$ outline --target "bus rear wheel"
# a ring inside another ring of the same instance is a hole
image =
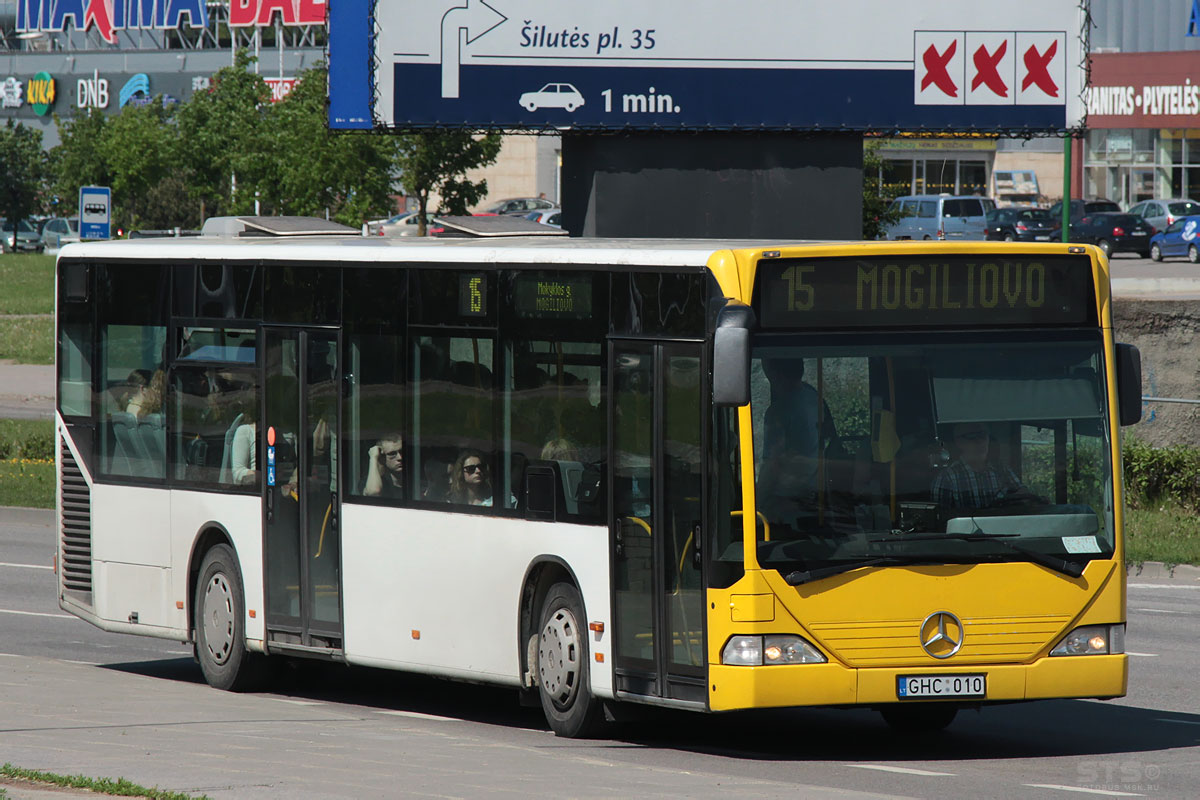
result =
[[[602,721],[601,703],[590,694],[587,637],[582,600],[578,591],[572,584],[558,583],[551,587],[542,605],[541,622],[537,642],[537,672],[540,700],[547,721],[556,735],[569,738],[587,738],[596,734]]]
[[[244,624],[245,612],[243,586],[235,555],[229,546],[221,544],[210,549],[203,558],[195,599],[195,641],[196,655],[207,683],[215,688],[231,691],[245,691],[255,689],[265,675],[265,658],[248,652],[245,643]]]
[[[919,704],[906,704],[890,706],[880,709],[880,713],[889,726],[898,732],[911,733],[930,733],[941,731],[955,719],[958,709],[956,705],[944,703],[921,703]]]

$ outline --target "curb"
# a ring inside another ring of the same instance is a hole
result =
[[[1181,581],[1189,581],[1200,582],[1200,567],[1189,565],[1168,565],[1161,562],[1144,562],[1140,564],[1131,564],[1127,566],[1127,577],[1159,579],[1169,579]]]

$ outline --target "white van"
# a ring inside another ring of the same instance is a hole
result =
[[[985,240],[986,214],[996,208],[995,202],[990,198],[975,196],[931,195],[914,195],[896,198],[890,208],[900,210],[901,219],[886,230],[884,238],[892,240],[910,239],[915,240],[949,239],[958,240]]]

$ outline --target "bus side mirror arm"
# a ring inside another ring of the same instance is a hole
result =
[[[1132,344],[1116,343],[1117,390],[1119,418],[1120,426],[1128,426],[1140,422],[1142,414],[1142,381],[1140,351]]]
[[[756,325],[755,315],[749,307],[737,301],[730,301],[719,311],[714,332],[712,397],[714,405],[720,407],[738,407],[747,405],[750,401],[750,346],[751,332]]]

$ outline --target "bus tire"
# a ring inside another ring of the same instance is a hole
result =
[[[195,597],[195,629],[196,655],[207,683],[214,688],[230,691],[246,691],[255,688],[262,678],[265,658],[248,652],[245,643],[244,621],[245,615],[243,584],[234,553],[228,545],[220,544],[209,549],[202,562]]]
[[[590,693],[589,668],[586,626],[582,600],[577,589],[572,584],[558,583],[552,586],[543,601],[537,645],[537,679],[542,708],[549,725],[556,735],[569,738],[587,738],[596,734],[602,721],[602,706]]]
[[[920,703],[916,704],[902,704],[889,706],[879,709],[883,718],[894,731],[905,733],[932,733],[940,731],[947,727],[955,718],[958,710],[957,706],[947,703]]]

